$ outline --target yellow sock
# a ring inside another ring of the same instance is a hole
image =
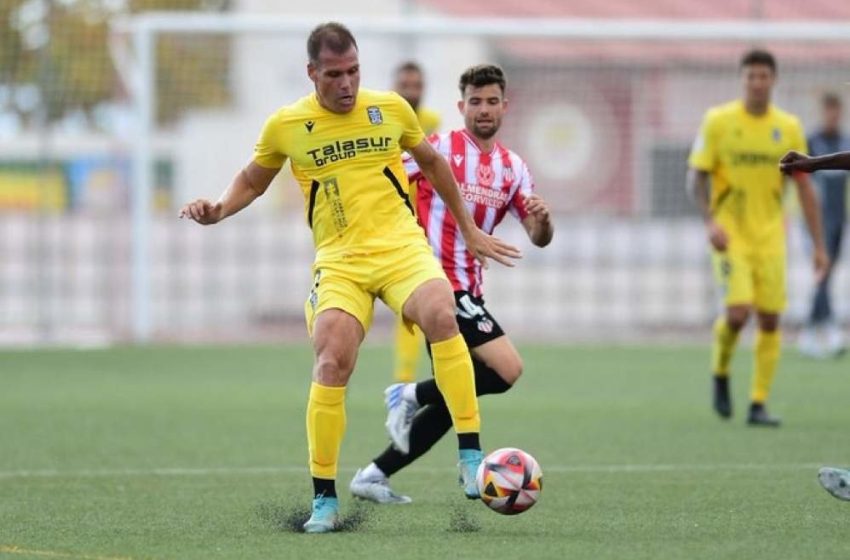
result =
[[[759,329],[756,334],[755,345],[755,367],[751,395],[751,401],[758,403],[763,403],[767,400],[776,371],[781,348],[781,333],[778,329],[773,332],[766,332]]]
[[[310,461],[310,472],[313,477],[332,480],[336,478],[339,452],[346,425],[345,404],[345,387],[333,387],[320,385],[312,382],[310,392],[306,419]]]
[[[480,429],[480,420],[477,397],[475,391],[474,371],[468,348],[462,336],[459,334],[454,337],[431,345],[435,379],[450,412],[456,433],[478,433]]]
[[[403,320],[399,319],[396,326],[395,353],[395,367],[394,376],[397,381],[409,383],[414,381],[422,347],[423,339],[420,329],[415,326],[413,332],[407,329]]]
[[[723,377],[728,377],[729,373],[729,366],[737,344],[739,333],[734,331],[729,327],[725,316],[721,316],[715,322],[713,330],[714,337],[712,348],[712,370],[714,374]]]

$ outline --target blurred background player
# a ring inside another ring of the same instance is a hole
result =
[[[360,69],[357,43],[347,28],[334,22],[318,25],[307,38],[308,75],[316,91],[277,111],[268,118],[256,144],[253,160],[237,175],[216,204],[202,198],[184,206],[180,214],[208,226],[238,212],[262,195],[287,159],[291,160],[293,173],[301,185],[307,219],[316,247],[313,287],[304,308],[314,350],[314,367],[306,417],[310,465],[314,494],[311,517],[304,525],[305,532],[324,533],[337,529],[339,505],[335,489],[339,452],[345,429],[345,392],[360,346],[371,323],[374,299],[379,296],[391,309],[422,328],[431,343],[435,375],[446,398],[458,437],[461,481],[466,497],[479,497],[474,474],[482,459],[478,434],[480,425],[472,362],[455,320],[451,289],[412,214],[411,204],[398,179],[404,172],[400,150],[406,150],[445,199],[451,214],[463,225],[463,237],[478,259],[489,256],[505,264],[519,251],[483,233],[468,215],[449,166],[426,140],[410,107],[397,94],[359,89]]]
[[[457,103],[466,127],[430,139],[435,148],[449,162],[466,201],[467,208],[478,226],[491,233],[508,212],[520,221],[534,245],[544,247],[552,241],[553,228],[547,203],[533,192],[533,181],[526,164],[519,156],[495,140],[507,107],[504,73],[498,66],[483,65],[470,68],[461,75],[459,83],[462,99]],[[502,393],[510,389],[522,372],[522,361],[517,351],[498,323],[486,308],[482,291],[482,268],[465,249],[454,220],[445,211],[445,204],[412,160],[406,160],[409,179],[418,183],[418,218],[454,289],[458,325],[472,355],[475,371],[476,391],[478,395]],[[428,451],[451,428],[451,419],[435,379],[418,383],[394,384],[386,390],[388,412],[387,427],[393,443],[367,467],[357,471],[349,489],[355,496],[381,503],[406,503],[411,501],[409,497],[396,494],[389,486],[388,478]]]
[[[747,421],[752,426],[780,426],[780,420],[767,412],[766,405],[780,355],[780,315],[786,304],[786,249],[783,205],[784,179],[776,165],[777,157],[789,150],[806,151],[806,142],[799,119],[770,103],[777,72],[775,59],[768,51],[754,50],[744,54],[740,64],[743,98],[708,109],[689,157],[688,187],[696,201],[705,223],[716,278],[724,298],[725,313],[715,321],[712,357],[714,410],[724,419],[732,416],[732,408],[729,390],[729,368],[741,330],[754,310],[757,320],[754,368]],[[821,278],[828,265],[817,202],[812,186],[804,174],[794,175],[799,199],[813,243],[816,274]]]
[[[831,262],[831,267],[821,282],[816,286],[807,323],[801,333],[798,346],[800,352],[810,357],[821,358],[841,355],[846,350],[841,330],[835,319],[831,302],[830,283],[841,249],[843,233],[846,221],[846,193],[848,174],[840,170],[824,170],[814,173],[812,177],[819,196],[826,249]],[[850,150],[850,137],[841,131],[842,111],[841,97],[833,93],[826,93],[821,100],[822,122],[820,129],[808,139],[809,153],[815,156]]]
[[[850,171],[850,151],[839,152],[810,157],[800,153],[793,151],[785,155],[780,162],[780,168],[782,172],[790,174],[798,172],[810,173],[820,171],[835,170]],[[819,470],[818,477],[821,486],[836,498],[850,502],[850,469],[845,469],[834,467],[824,467]]]
[[[425,86],[424,79],[424,74],[419,64],[411,60],[402,64],[396,69],[393,89],[403,97],[411,106],[414,110],[425,135],[429,136],[438,131],[441,120],[438,113],[421,105]],[[424,340],[420,329],[416,327],[411,330],[405,326],[403,320],[399,318],[396,324],[395,349],[395,360],[394,378],[401,382],[411,382],[415,380]],[[410,199],[416,201],[416,182],[411,182],[409,187]]]

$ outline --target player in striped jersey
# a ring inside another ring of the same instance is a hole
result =
[[[462,74],[459,85],[463,99],[457,104],[464,118],[465,128],[429,137],[429,142],[449,163],[467,207],[479,228],[491,233],[508,213],[520,220],[534,246],[545,247],[553,237],[553,228],[547,203],[534,192],[533,180],[526,164],[519,156],[495,140],[507,107],[504,73],[498,66],[482,65],[470,68]],[[406,167],[410,180],[418,182],[417,207],[419,222],[454,289],[458,326],[472,354],[477,395],[502,393],[508,390],[521,375],[523,366],[519,354],[498,323],[486,308],[483,296],[481,267],[467,249],[456,223],[440,197],[412,159],[406,159]],[[380,503],[406,503],[411,501],[409,497],[396,494],[389,486],[388,478],[428,451],[451,428],[451,417],[434,379],[418,383],[401,383],[390,386],[385,392],[388,411],[387,426],[392,444],[364,469],[358,470],[349,487],[353,495]]]
[[[794,151],[790,151],[780,160],[780,170],[784,173],[790,175],[797,173],[810,173],[822,170],[841,170],[850,171],[850,151],[840,152],[813,157]],[[818,476],[821,486],[836,498],[850,502],[850,469],[831,467],[824,467],[819,470]]]

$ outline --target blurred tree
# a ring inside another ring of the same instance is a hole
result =
[[[109,21],[113,16],[157,10],[186,11],[222,11],[228,9],[228,0],[1,0],[0,5],[0,110],[16,113],[25,126],[41,115],[52,123],[74,115],[81,115],[89,126],[96,126],[92,113],[99,105],[122,100],[124,93],[108,49]],[[191,36],[165,35],[157,43],[157,119],[162,124],[172,123],[190,108],[217,106],[228,102],[229,39],[223,36]]]

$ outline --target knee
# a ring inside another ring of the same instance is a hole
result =
[[[337,353],[326,351],[318,355],[314,369],[314,380],[321,385],[332,386],[346,386],[354,366],[353,360],[347,358]]]
[[[727,312],[726,319],[728,325],[730,329],[736,332],[741,330],[745,326],[750,314],[749,308],[742,307],[728,310]]]
[[[449,304],[443,304],[435,307],[423,328],[426,338],[430,341],[439,342],[450,338],[454,336],[459,332],[453,303]]]
[[[523,372],[524,365],[521,358],[518,357],[496,371],[502,379],[510,386],[513,386],[521,376]]]
[[[759,315],[759,327],[761,331],[768,332],[775,332],[779,327],[779,316],[775,314],[767,314],[765,315]]]

